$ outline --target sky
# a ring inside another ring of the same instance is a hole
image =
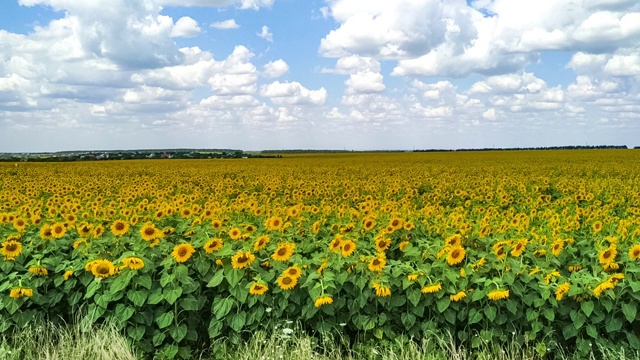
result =
[[[615,145],[640,146],[640,3],[636,0],[147,0],[3,0],[0,5],[0,152],[180,148],[393,150],[563,146],[568,145]]]

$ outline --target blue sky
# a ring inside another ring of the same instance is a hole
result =
[[[0,5],[0,152],[194,147],[237,148],[248,150],[300,148],[323,149],[378,149],[518,147],[594,144],[640,146],[640,17],[640,4],[633,0],[448,0],[368,0],[99,0],[83,2],[72,0],[7,0]]]

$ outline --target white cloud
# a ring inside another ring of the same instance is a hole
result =
[[[273,78],[281,77],[289,72],[289,67],[287,63],[282,59],[278,59],[278,60],[268,63],[264,65],[262,74],[264,77]]]
[[[515,93],[521,93],[525,92],[532,93],[537,93],[546,88],[547,86],[544,80],[538,78],[531,73],[524,72],[520,74],[509,74],[489,77],[483,81],[477,82],[470,87],[469,94],[484,93],[504,94]]]
[[[349,79],[344,82],[347,87],[346,93],[371,93],[380,92],[384,90],[385,86],[383,82],[383,75],[377,72],[367,71],[358,71],[358,72],[351,74]]]
[[[250,9],[257,10],[264,7],[268,8],[272,6],[274,0],[157,0],[155,1],[161,5],[174,6],[198,6],[221,7],[236,6],[241,9]]]
[[[236,29],[240,27],[240,25],[236,23],[235,19],[229,19],[224,21],[216,22],[212,23],[210,26],[217,29],[227,30],[230,29]]]
[[[262,32],[255,34],[258,36],[261,38],[262,38],[269,42],[273,42],[273,35],[270,31],[268,26],[264,25],[266,26],[262,26],[261,31]]]
[[[273,83],[261,86],[260,95],[264,97],[269,97],[276,104],[322,105],[326,104],[327,96],[326,88],[321,88],[317,90],[310,90],[306,88],[298,82],[283,82],[275,81]]]
[[[482,113],[482,117],[489,120],[492,120],[496,118],[496,110],[495,108],[491,108]]]
[[[639,52],[634,54],[626,55],[620,55],[616,54],[608,60],[604,66],[603,70],[608,74],[616,76],[640,76],[640,56]]]
[[[171,32],[170,37],[194,37],[198,35],[201,31],[200,27],[199,27],[197,22],[190,17],[186,16],[180,18],[175,24]]]

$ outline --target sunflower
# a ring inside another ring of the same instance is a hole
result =
[[[21,288],[21,295],[25,297],[32,297],[33,295],[33,289],[29,288]]]
[[[162,236],[163,234],[160,230],[156,228],[154,224],[152,222],[148,222],[144,224],[140,230],[140,234],[144,241],[151,241],[158,237]]]
[[[560,277],[560,273],[556,270],[553,270],[545,276],[545,283],[548,285],[553,278],[557,278]]]
[[[564,241],[561,239],[557,239],[559,240],[554,241],[553,246],[552,244],[551,252],[554,256],[558,256],[562,251],[564,247]]]
[[[115,274],[115,268],[112,262],[108,260],[103,259],[99,260],[93,260],[90,270],[94,275],[96,277],[106,278]]]
[[[374,258],[370,261],[368,265],[368,269],[373,272],[382,272],[386,264],[386,262],[385,258],[379,256]]]
[[[487,294],[487,298],[488,298],[493,301],[496,301],[508,298],[509,296],[509,290],[496,290],[492,291]]]
[[[442,290],[442,286],[441,283],[435,283],[437,284],[433,284],[422,287],[421,292],[424,293],[434,293],[438,292]]]
[[[391,295],[391,291],[389,287],[376,282],[372,282],[372,286],[375,290],[376,296],[379,297],[386,297]]]
[[[619,274],[615,274],[611,275],[608,281],[612,283],[615,287],[617,285],[619,281],[623,280],[625,278],[624,274],[618,273]]]
[[[410,243],[409,241],[402,241],[399,245],[398,247],[400,251],[404,252],[406,247],[411,244]]]
[[[595,288],[594,287],[593,293],[596,298],[599,298],[604,291],[612,289],[616,286],[613,284],[608,280],[601,283]]]
[[[317,234],[318,234],[319,230],[320,230],[321,222],[319,221],[315,221],[317,222],[314,222],[311,229],[312,233]]]
[[[262,235],[256,239],[256,241],[254,244],[254,251],[258,251],[261,250],[266,247],[270,240],[269,236],[265,235]]]
[[[466,296],[466,292],[463,290],[455,294],[451,294],[450,297],[450,301],[457,302],[458,302],[465,298]]]
[[[475,270],[476,270],[481,267],[486,263],[486,261],[485,257],[482,257],[475,263],[470,266]]]
[[[19,217],[14,219],[12,224],[15,229],[19,232],[23,232],[25,230],[27,223],[25,219]]]
[[[245,268],[251,264],[255,259],[255,255],[249,252],[238,251],[232,258],[231,263],[233,268],[236,269],[241,269]]]
[[[59,239],[63,237],[65,235],[66,231],[66,227],[64,223],[56,223],[51,226],[51,237],[55,239]]]
[[[398,230],[402,228],[403,226],[403,220],[399,218],[394,218],[390,221],[389,226],[391,227],[395,230]]]
[[[557,302],[558,301],[561,301],[564,296],[569,292],[571,285],[569,282],[565,282],[565,283],[559,285],[557,288],[555,293]]]
[[[122,260],[123,264],[127,267],[132,270],[138,270],[143,268],[145,264],[144,265],[144,261],[141,258],[137,257],[127,257]]]
[[[520,239],[515,245],[512,249],[510,253],[513,257],[518,257],[523,253],[526,248],[527,243],[528,245],[528,240],[526,239]]]
[[[382,252],[388,249],[391,245],[391,239],[387,238],[383,236],[378,236],[380,237],[376,237],[375,241],[376,251],[378,252]]]
[[[506,253],[504,247],[507,243],[503,241],[499,242],[498,242],[492,246],[493,251],[494,253],[500,260],[505,258],[507,254]]]
[[[603,226],[602,222],[601,221],[597,221],[592,224],[593,233],[596,234],[600,232],[602,230]]]
[[[121,236],[127,233],[128,233],[130,227],[129,223],[121,220],[116,220],[111,226],[110,228],[113,235],[117,236]]]
[[[229,232],[229,237],[234,240],[239,240],[242,234],[241,230],[238,228],[232,228]]]
[[[74,273],[74,271],[72,270],[68,270],[63,274],[63,278],[66,282],[66,280],[70,280],[69,279]]]
[[[572,265],[568,266],[568,271],[571,272],[575,272],[580,271],[583,267],[583,266],[579,264],[574,264],[576,265]]]
[[[297,279],[302,275],[302,271],[299,267],[294,265],[288,268],[283,273],[295,279]]]
[[[450,266],[453,266],[462,262],[465,257],[466,253],[466,251],[463,247],[459,246],[458,247],[452,248],[449,252],[447,256],[447,261]]]
[[[93,230],[93,236],[94,238],[98,238],[102,236],[104,233],[104,229],[102,225],[97,225]]]
[[[403,227],[406,231],[410,231],[414,229],[415,228],[415,224],[412,222],[405,222]]]
[[[322,275],[324,270],[326,269],[328,265],[327,260],[328,259],[324,258],[322,263],[318,268],[316,271],[316,272],[318,275]]]
[[[336,252],[340,252],[341,246],[342,244],[341,239],[341,235],[338,235],[332,240],[329,246],[330,251]]]
[[[292,277],[285,273],[286,274],[284,274],[278,278],[277,283],[279,287],[283,290],[289,290],[293,288],[297,285],[297,279]]]
[[[462,236],[459,234],[455,234],[450,236],[445,240],[445,246],[452,247],[457,247],[462,245]]]
[[[84,238],[89,237],[92,233],[92,226],[86,222],[82,222],[76,228],[80,237]]]
[[[48,271],[45,267],[41,266],[33,266],[28,269],[28,272],[39,276],[46,276],[48,275]]]
[[[268,290],[268,286],[264,284],[254,282],[250,287],[249,292],[252,295],[261,295],[265,294]]]
[[[640,259],[640,244],[634,244],[629,251],[628,255],[631,260],[636,260]]]
[[[375,227],[376,223],[376,222],[374,219],[370,218],[366,218],[364,219],[363,220],[363,226],[366,231],[370,231],[371,230]]]
[[[171,254],[172,257],[179,263],[183,263],[187,261],[193,254],[195,250],[192,244],[188,243],[183,243],[185,244],[176,245],[173,250]]]
[[[600,264],[605,265],[613,263],[617,254],[616,244],[611,244],[607,249],[600,251],[599,252],[599,260]]]
[[[342,248],[341,253],[343,257],[348,257],[352,255],[356,249],[356,245],[353,241],[349,240],[347,240],[342,242]]]
[[[215,219],[211,221],[211,222],[213,229],[217,230],[221,229],[222,225],[223,225],[221,220],[219,220]]]
[[[9,293],[10,298],[17,299],[21,298],[22,296],[21,288],[13,288],[12,290],[11,288],[10,295]]]
[[[293,255],[295,247],[295,244],[291,242],[280,242],[282,243],[278,243],[278,247],[274,252],[271,257],[273,260],[278,261],[286,261]]]
[[[271,231],[280,230],[282,227],[284,223],[281,217],[272,217],[267,220],[267,230]]]
[[[412,282],[417,280],[419,276],[419,274],[413,273],[408,275],[407,276],[407,280]]]
[[[13,260],[18,256],[19,256],[22,250],[22,244],[19,242],[14,240],[10,240],[3,243],[2,246],[1,252],[4,257],[4,261]]]
[[[318,297],[315,301],[315,307],[318,308],[324,305],[328,305],[333,303],[333,299],[332,297],[328,295],[323,295],[325,296]]]
[[[220,238],[211,238],[203,247],[206,253],[210,254],[217,251],[221,249],[223,245],[223,240]]]

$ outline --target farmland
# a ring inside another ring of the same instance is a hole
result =
[[[640,324],[637,308],[640,297],[640,153],[633,150],[561,151],[429,153],[290,154],[278,159],[145,160],[61,163],[0,163],[0,273],[0,331],[7,334],[54,317],[70,322],[82,315],[89,323],[115,322],[137,349],[160,358],[188,357],[191,352],[209,348],[213,340],[223,337],[238,341],[278,319],[302,321],[306,332],[341,332],[348,340],[392,339],[400,335],[419,339],[433,329],[444,329],[470,348],[519,336],[516,341],[540,346],[542,354],[553,344],[586,355],[594,345],[621,345],[638,351],[640,342],[633,330]]]

